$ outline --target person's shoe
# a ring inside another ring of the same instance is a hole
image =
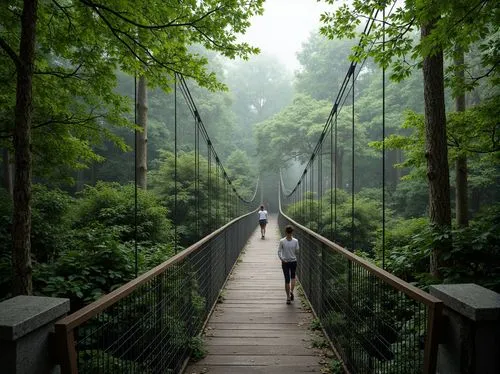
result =
[[[290,299],[287,299],[286,304],[291,304],[291,303]]]
[[[294,299],[294,295],[292,292],[290,295],[290,300],[293,301]]]

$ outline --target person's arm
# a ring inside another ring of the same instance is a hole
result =
[[[278,257],[279,257],[281,261],[283,261],[282,252],[283,248],[282,241],[280,240],[278,248]]]

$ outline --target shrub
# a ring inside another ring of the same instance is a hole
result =
[[[32,253],[33,259],[39,262],[52,262],[66,246],[70,223],[67,214],[73,204],[73,200],[67,193],[57,189],[53,189],[49,190],[46,186],[38,185],[33,185],[32,206],[32,231],[31,235]]]
[[[120,243],[118,237],[120,233],[115,230],[97,224],[93,229],[86,231],[76,231],[67,250],[52,264],[42,264],[35,268],[34,277],[35,288],[44,295],[49,295],[55,297],[66,297],[70,299],[72,310],[76,310],[134,278],[135,274],[134,263],[134,250],[132,245]]]
[[[429,256],[432,239],[428,230],[429,224],[427,218],[415,218],[411,219],[401,219],[393,222],[390,226],[386,228],[385,239],[385,269],[403,279],[410,281],[414,280],[414,274],[428,271]],[[375,245],[376,261],[380,267],[382,264],[382,238],[379,234]]]
[[[87,186],[77,201],[73,217],[73,227],[80,229],[98,224],[108,227],[113,227],[119,231],[119,237],[122,242],[134,241],[134,229],[135,221],[134,212],[135,206],[134,185],[128,185],[122,186],[117,183],[98,182],[95,187]],[[137,227],[137,242],[166,243],[172,239],[172,224],[167,218],[167,209],[162,207],[156,196],[152,192],[138,189]]]

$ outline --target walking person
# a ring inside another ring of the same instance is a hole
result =
[[[293,292],[296,284],[296,274],[297,262],[296,253],[299,249],[299,243],[297,239],[293,237],[293,228],[290,224],[285,227],[286,237],[280,239],[278,250],[278,256],[282,263],[282,268],[285,279],[285,289],[287,298],[286,303],[289,304],[294,300],[294,296]]]
[[[263,205],[261,205],[260,208],[259,212],[258,210],[260,229],[261,227],[261,238],[264,239],[265,237],[267,221],[268,212],[265,210]]]

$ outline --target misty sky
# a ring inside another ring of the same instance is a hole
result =
[[[265,10],[264,15],[252,18],[252,25],[247,32],[241,39],[248,42],[252,45],[258,47],[264,52],[276,56],[291,71],[295,70],[300,66],[295,55],[301,48],[303,42],[307,40],[311,31],[318,29],[320,24],[319,18],[321,13],[332,8],[323,2],[318,3],[317,0],[266,0],[264,4]]]

